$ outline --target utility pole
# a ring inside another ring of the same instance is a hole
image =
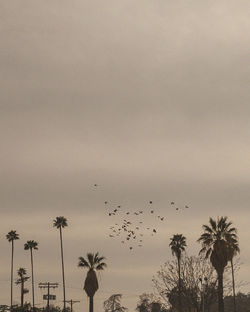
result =
[[[39,283],[38,287],[41,289],[47,289],[47,312],[49,312],[50,300],[50,289],[53,288],[53,289],[58,288],[58,283],[45,282],[43,283]]]
[[[77,300],[71,300],[73,299],[69,300],[66,300],[65,303],[69,303],[70,304],[71,312],[73,312],[73,304],[81,302]]]

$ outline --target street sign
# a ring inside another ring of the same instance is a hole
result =
[[[49,295],[49,299],[52,300],[56,300],[56,295]],[[48,300],[48,295],[43,295],[43,300]]]

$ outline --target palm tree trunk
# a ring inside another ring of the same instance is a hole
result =
[[[232,258],[230,262],[231,262],[232,277],[232,281],[233,295],[233,296],[234,312],[236,312],[236,299],[235,290],[235,286],[234,271],[233,260]]]
[[[218,276],[218,312],[224,312],[224,308],[223,291],[223,270],[217,272]]]
[[[180,262],[180,258],[177,258],[178,262],[178,304],[179,312],[182,312],[182,308],[181,295],[181,277]]]
[[[93,296],[92,296],[90,297],[89,298],[89,312],[93,312]]]
[[[34,301],[34,279],[33,264],[33,255],[32,248],[30,249],[31,255],[31,263],[32,279],[32,305],[34,311],[35,302]]]
[[[12,311],[13,301],[13,264],[14,248],[14,243],[12,239],[12,248],[11,263],[11,298],[10,311]]]
[[[62,266],[62,270],[63,286],[63,293],[64,303],[63,301],[64,310],[65,312],[66,306],[66,302],[65,287],[65,282],[64,267],[63,249],[62,234],[62,229],[60,226],[60,234],[61,250],[61,254]]]
[[[24,282],[22,279],[21,284],[21,306],[23,309],[24,297]]]

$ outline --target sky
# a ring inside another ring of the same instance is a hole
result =
[[[200,247],[197,240],[202,231],[201,227],[211,217],[227,215],[237,228],[240,240],[242,266],[237,278],[246,282],[245,291],[249,291],[250,274],[249,223],[250,146],[249,63],[249,1],[245,0],[106,0],[36,0],[0,0],[0,140],[1,144],[0,163],[0,207],[1,215],[0,238],[0,304],[9,304],[10,245],[5,238],[6,233],[13,229],[21,235],[15,246],[15,271],[23,266],[30,272],[29,254],[23,250],[23,244],[32,238],[40,243],[35,255],[36,303],[42,307],[42,291],[36,287],[39,282],[59,282],[56,304],[62,305],[62,287],[59,238],[59,233],[53,226],[53,218],[63,215],[68,219],[68,227],[63,230],[67,298],[82,301],[74,306],[76,312],[87,310],[87,297],[82,289],[86,272],[77,267],[78,257],[96,251],[105,256],[108,268],[99,275],[100,287],[95,297],[96,311],[102,311],[102,302],[114,293],[123,293],[123,304],[134,312],[140,293],[153,291],[151,279],[164,262],[172,258],[169,246],[170,237],[176,233],[183,233],[187,238],[187,253],[196,255]],[[148,224],[153,220],[148,214],[150,199],[156,212],[166,219],[161,223],[154,219],[157,235],[148,237],[142,247],[131,251],[118,240],[109,237],[109,226],[120,221],[120,216],[108,217],[108,211],[120,204],[123,210],[144,210]],[[180,207],[187,204],[190,208],[176,211],[170,203],[172,200]],[[14,286],[14,302],[19,302],[19,288]]]

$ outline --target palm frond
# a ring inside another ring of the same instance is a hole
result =
[[[94,264],[94,254],[92,253],[87,253],[87,257],[91,268],[93,268]]]
[[[101,263],[99,263],[96,267],[97,272],[99,270],[105,270],[103,269],[107,267],[107,264],[103,262]]]
[[[90,264],[82,257],[79,257],[78,267],[81,267],[90,268]]]

